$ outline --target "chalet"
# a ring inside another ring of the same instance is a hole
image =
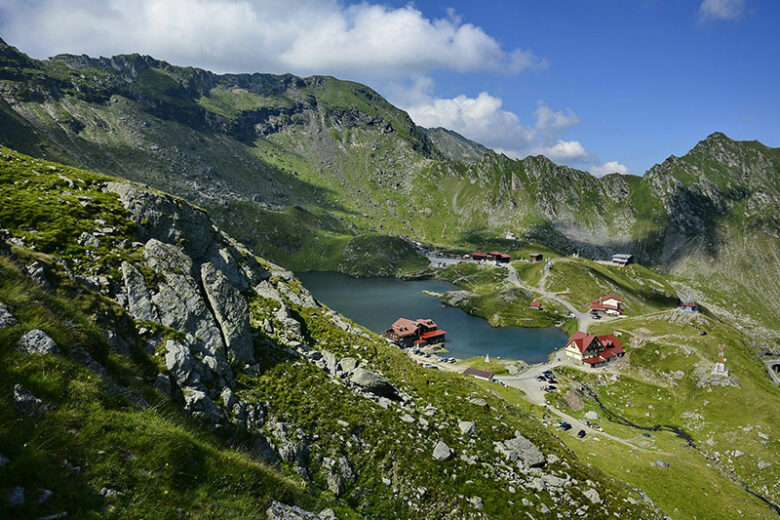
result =
[[[603,312],[610,315],[617,316],[622,315],[623,311],[622,307],[625,302],[622,298],[612,295],[607,295],[594,300],[591,305],[591,311],[596,313]]]
[[[509,263],[511,259],[510,255],[500,252],[495,251],[488,253],[490,259],[495,260],[496,263]]]
[[[471,254],[472,259],[479,261],[486,260],[488,259],[488,253],[479,252],[475,252]]]
[[[572,336],[564,347],[564,351],[569,357],[594,368],[605,365],[617,358],[623,357],[624,351],[621,345],[617,339],[613,334],[597,336],[580,331],[576,331]]]
[[[509,231],[506,232],[505,239],[508,240],[517,240],[517,239],[513,232]]]
[[[494,379],[494,373],[488,371],[472,368],[467,368],[463,373],[467,375],[470,375],[477,378],[492,382]]]
[[[634,262],[634,257],[630,254],[614,254],[612,257],[612,262],[620,266],[625,266]]]
[[[530,307],[538,310],[542,310],[542,307],[540,302],[536,301],[532,301],[530,304]]]
[[[425,319],[411,320],[404,318],[400,318],[392,324],[391,328],[385,332],[384,336],[392,341],[396,344],[403,347],[409,347],[414,346],[419,347],[444,342],[446,335],[446,331],[439,329],[436,323],[430,319]]]
[[[698,308],[694,301],[692,300],[686,300],[688,301],[683,301],[681,305],[682,310],[689,312],[698,312]]]
[[[529,256],[530,260],[535,262],[544,260],[543,259],[543,255],[540,253],[531,253]]]

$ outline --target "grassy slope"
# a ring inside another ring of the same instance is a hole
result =
[[[453,497],[479,495],[485,502],[484,513],[500,518],[514,515],[521,497],[537,502],[549,500],[519,489],[509,502],[493,471],[457,459],[448,464],[435,463],[429,453],[440,438],[461,453],[472,453],[482,460],[493,456],[493,441],[507,439],[518,429],[545,450],[567,460],[569,474],[578,480],[595,479],[601,496],[608,497],[606,516],[614,512],[625,518],[645,518],[648,513],[623,501],[629,490],[581,466],[520,406],[488,391],[463,376],[423,370],[376,335],[359,336],[342,331],[325,318],[326,309],[290,308],[305,322],[304,334],[311,343],[342,356],[358,356],[416,399],[412,415],[423,418],[423,407],[433,405],[433,413],[424,415],[434,428],[417,421],[412,425],[400,420],[396,408],[384,409],[327,378],[324,372],[276,347],[274,337],[265,337],[255,344],[262,367],[257,375],[237,375],[237,394],[265,402],[277,420],[283,420],[312,439],[311,484],[303,484],[285,464],[278,472],[255,462],[244,452],[247,440],[237,429],[210,433],[181,416],[176,403],[150,386],[161,367],[161,359],[142,351],[140,337],[129,357],[111,351],[101,334],[109,326],[135,338],[134,326],[114,302],[76,285],[49,255],[18,247],[14,251],[23,264],[35,258],[46,264],[53,294],[31,284],[18,266],[0,257],[0,295],[22,324],[0,332],[0,442],[11,462],[0,470],[0,486],[24,485],[32,495],[39,488],[53,489],[55,499],[40,507],[31,502],[23,512],[32,516],[67,510],[72,517],[96,516],[110,505],[118,518],[158,517],[163,518],[243,518],[259,515],[273,498],[314,510],[331,505],[342,518],[416,516],[409,503],[419,499],[418,490],[426,486],[427,515],[466,514]],[[99,188],[105,177],[34,159],[3,149],[0,166],[0,221],[7,222],[11,234],[48,253],[65,256],[79,274],[101,265],[103,274],[117,278],[114,242],[132,235],[116,196],[102,193]],[[107,392],[97,374],[75,363],[69,355],[80,346],[107,367],[112,379],[144,398],[153,406],[144,409],[133,406],[125,397]],[[347,455],[357,476],[338,502],[325,488],[321,457]],[[12,346],[23,332],[36,326],[51,334],[64,351],[65,356],[22,356]],[[41,419],[22,418],[14,409],[9,390],[20,382],[49,404],[49,412]],[[104,240],[105,249],[77,245],[80,231],[96,218],[109,218],[118,231]],[[90,197],[89,214],[50,210],[49,200],[82,207],[64,191],[69,185],[65,177],[82,188],[77,194]],[[254,325],[273,317],[275,305],[259,298],[250,306]],[[11,214],[25,201],[38,233],[24,230]],[[458,435],[457,422],[465,418],[476,421],[480,435],[469,440]],[[393,475],[393,488],[379,481],[376,467]],[[72,477],[63,468],[65,459],[83,470]],[[473,397],[485,398],[491,407],[482,407],[466,400]],[[114,497],[100,497],[102,487],[118,490]],[[291,281],[289,290],[299,290],[298,282]],[[55,232],[57,241],[46,241]]]

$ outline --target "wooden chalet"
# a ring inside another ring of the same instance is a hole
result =
[[[414,346],[419,347],[444,342],[446,337],[446,331],[439,329],[436,323],[431,319],[425,319],[411,320],[404,318],[400,318],[392,324],[391,328],[385,332],[384,336],[392,341],[396,344],[403,347],[410,347]]]
[[[471,254],[472,259],[479,261],[484,260],[488,260],[488,253],[480,252],[475,252]]]
[[[529,255],[529,259],[534,262],[543,260],[543,255],[540,253],[532,253]]]
[[[620,343],[613,334],[597,336],[580,331],[576,331],[572,336],[564,347],[564,351],[566,355],[584,364],[590,365],[593,368],[605,365],[615,359],[622,357],[625,353]]]
[[[621,266],[625,266],[629,264],[634,262],[634,257],[630,254],[614,254],[612,257],[612,262],[616,264]]]

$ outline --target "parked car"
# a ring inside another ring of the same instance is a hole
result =
[[[590,427],[596,431],[603,432],[603,428],[599,425],[596,423],[592,423],[591,422]]]
[[[565,421],[561,421],[559,424],[560,428],[565,431],[567,431],[571,429],[573,427],[569,423]]]
[[[551,392],[557,390],[557,387],[553,385],[547,385],[545,389]]]
[[[546,382],[547,380],[545,376],[543,375],[539,375],[538,377],[537,375],[537,380],[541,382]]]
[[[425,356],[426,358],[430,358],[431,356],[431,354],[430,353],[426,353]]]
[[[583,439],[586,435],[586,434],[585,430],[581,430],[577,433],[577,437],[581,439],[582,437]]]
[[[601,316],[597,314],[590,314],[591,318],[595,320],[600,320],[601,318]]]
[[[424,368],[437,369],[439,368],[437,366],[430,363],[424,363],[422,365]]]
[[[645,437],[651,438],[650,437],[652,436],[650,435],[652,434],[646,433],[641,434]]]
[[[551,370],[547,370],[543,372],[543,374],[544,376],[549,379],[554,378],[554,375],[552,371]]]

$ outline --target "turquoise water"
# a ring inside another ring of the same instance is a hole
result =
[[[435,280],[419,280],[409,281],[392,278],[355,278],[332,272],[309,272],[296,274],[316,299],[368,329],[381,334],[399,317],[433,319],[440,328],[447,331],[446,347],[453,357],[462,358],[488,355],[508,359],[521,359],[528,362],[543,362],[552,351],[564,345],[569,336],[560,328],[491,327],[486,320],[468,314],[457,308],[443,306],[438,298],[423,294],[423,290],[442,292],[461,289],[451,283]]]

